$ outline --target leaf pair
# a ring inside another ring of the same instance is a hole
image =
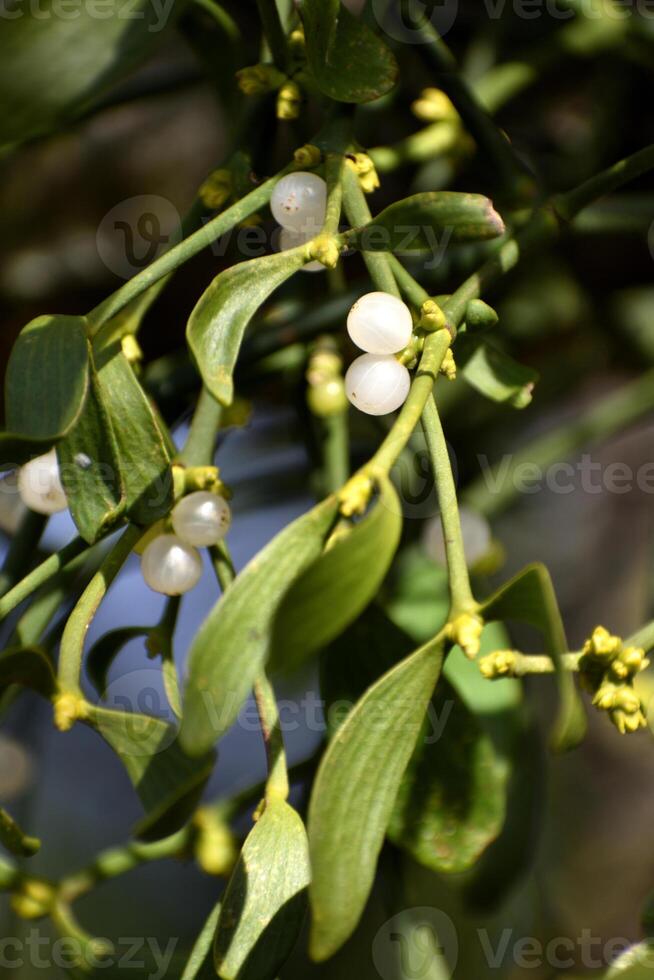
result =
[[[362,611],[376,593],[396,550],[401,526],[401,507],[391,483],[384,479],[368,515],[324,549],[338,513],[338,501],[332,496],[282,530],[245,568],[215,606],[197,634],[190,651],[181,738],[189,753],[205,751],[232,726],[261,668],[270,660],[274,668],[297,668],[305,659],[340,633]]]

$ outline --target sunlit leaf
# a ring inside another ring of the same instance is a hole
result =
[[[532,400],[533,389],[539,377],[538,372],[517,362],[506,353],[489,342],[478,343],[466,342],[466,338],[462,338],[461,374],[470,385],[486,397],[498,402],[506,402],[518,409],[525,408]],[[459,362],[459,344],[455,351]]]
[[[211,953],[213,947],[215,931],[221,907],[218,903],[210,913],[194,945],[180,980],[207,980],[215,977]]]
[[[189,753],[202,753],[224,734],[236,719],[258,673],[269,655],[275,615],[286,593],[296,579],[321,553],[328,533],[336,517],[339,503],[332,496],[290,524],[271,541],[238,576],[218,602],[200,628],[190,650],[187,682],[185,686],[181,740]]]
[[[310,878],[309,854],[306,832],[301,819],[294,809],[282,800],[274,800],[267,803],[264,811],[246,840],[223,899],[215,937],[214,953],[216,972],[224,980],[275,980],[297,940],[306,912],[306,892]]]
[[[237,264],[219,274],[203,294],[193,310],[187,325],[187,339],[205,384],[214,397],[223,404],[229,405],[233,398],[233,372],[246,328],[257,310],[274,291],[304,265],[305,260],[302,247]]]

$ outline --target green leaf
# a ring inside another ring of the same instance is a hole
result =
[[[307,836],[301,818],[285,801],[278,799],[267,803],[264,811],[246,840],[224,896],[216,932],[214,951],[216,973],[224,980],[274,980],[296,943],[306,912],[306,892],[310,878],[310,871]]]
[[[188,676],[185,690],[181,741],[188,752],[193,754],[205,752],[233,723],[269,654],[275,615],[287,591],[296,579],[321,553],[328,533],[336,517],[338,506],[336,498],[332,496],[285,528],[243,570],[214,607],[196,635],[189,654]]]
[[[324,647],[354,620],[376,595],[391,563],[399,542],[402,524],[401,505],[394,487],[385,477],[380,484],[378,497],[364,518],[348,530],[335,532],[334,540],[325,551],[297,580],[283,599],[276,617],[271,655],[271,666],[291,670],[299,666],[308,656]]]
[[[395,666],[371,687],[350,714],[331,742],[322,760],[314,785],[310,804],[308,825],[313,879],[310,891],[313,919],[310,950],[313,958],[322,961],[332,955],[353,932],[361,916],[374,881],[376,865],[401,781],[421,730],[426,709],[441,670],[442,646],[432,641]]]
[[[651,980],[654,976],[654,942],[650,939],[646,939],[623,952],[603,975],[602,980]]]
[[[41,846],[41,841],[36,838],[26,835],[12,817],[2,808],[0,808],[0,842],[13,854],[17,856],[29,857],[37,853]]]
[[[440,630],[447,620],[450,602],[448,584],[448,576],[446,568],[430,559],[419,546],[414,545],[403,549],[395,562],[391,579],[383,604],[391,619],[417,643],[425,642]]]
[[[46,653],[36,647],[13,647],[7,649],[0,654],[0,693],[4,693],[6,689],[15,684],[23,686],[35,691],[49,700],[54,696],[57,686],[56,678],[52,664]]]
[[[294,249],[237,264],[219,274],[201,297],[192,312],[187,325],[187,340],[205,384],[213,396],[222,404],[229,405],[233,398],[233,373],[245,331],[251,319],[267,298],[284,282],[305,264],[304,247]]]
[[[412,855],[418,862],[436,872],[460,873],[473,866],[487,847],[498,837],[505,819],[509,762],[496,751],[492,740],[447,682],[441,681],[432,699],[427,722],[401,785],[388,833],[391,840]]]
[[[538,372],[516,361],[506,353],[489,342],[477,343],[466,342],[466,338],[462,337],[457,347],[457,360],[461,366],[461,374],[470,385],[487,398],[497,402],[506,402],[519,409],[525,408],[532,400],[533,388],[539,378]]]
[[[450,244],[480,241],[495,238],[503,234],[505,230],[504,222],[488,198],[477,194],[444,191],[440,192],[424,192],[396,202],[377,215],[370,223],[347,234],[348,245],[367,251],[389,251],[405,254],[428,251],[434,253]]]
[[[89,705],[89,714],[85,721],[97,730],[121,759],[147,814],[134,830],[134,835],[143,840],[160,839],[177,831],[188,819],[195,809],[214,765],[215,755],[211,751],[198,758],[189,758],[181,747],[174,727],[160,719],[136,713],[127,713]]]
[[[132,640],[141,637],[147,637],[151,630],[151,626],[135,626],[133,627],[123,627],[110,631],[99,638],[86,655],[85,663],[87,674],[94,688],[100,697],[104,697],[106,690],[109,670],[113,662],[124,646]]]
[[[95,353],[100,393],[103,405],[112,425],[122,480],[126,495],[126,513],[133,522],[140,525],[149,525],[168,514],[173,504],[173,484],[168,441],[155,411],[120,346],[116,343]]]
[[[365,103],[378,99],[396,85],[399,71],[395,57],[383,40],[364,23],[353,16],[339,0],[300,0],[299,9],[305,31],[308,66],[318,88],[330,98],[347,103]]]
[[[93,4],[78,4],[72,15],[62,15],[53,0],[45,0],[38,7],[17,5],[13,17],[3,15],[0,67],[0,143],[16,142],[48,132],[83,114],[169,36],[167,28],[181,11],[182,4],[166,5],[159,9],[144,0],[103,0],[100,16]],[[165,10],[167,22],[162,22]]]
[[[586,732],[586,717],[571,673],[562,667],[562,655],[568,651],[566,636],[558,604],[549,573],[543,564],[533,564],[523,570],[483,603],[480,612],[486,622],[493,620],[505,622],[512,621],[527,623],[535,627],[542,633],[548,654],[552,657],[557,673],[559,692],[559,713],[552,731],[551,740],[553,748],[561,751],[578,745]]]
[[[221,907],[219,902],[212,910],[195,943],[185,967],[181,980],[213,980],[215,973],[209,955],[212,949],[216,927]]]
[[[38,317],[23,328],[12,350],[7,369],[5,385],[6,424],[9,431],[0,434],[0,466],[4,468],[22,463],[34,455],[47,451],[75,425],[84,404],[89,384],[89,352],[84,318],[49,315]]]
[[[65,489],[71,515],[81,536],[89,543],[93,543],[105,534],[121,517],[125,504],[125,494],[113,429],[103,402],[95,369],[91,368],[91,383],[84,407],[77,422],[71,432],[58,444],[57,451],[62,482]]]

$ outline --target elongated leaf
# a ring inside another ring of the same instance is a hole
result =
[[[486,397],[498,402],[505,402],[520,410],[531,403],[533,389],[539,377],[538,372],[517,362],[506,353],[489,342],[479,343],[466,343],[462,337],[462,361],[461,374],[470,385]],[[457,356],[461,353],[457,344]]]
[[[126,713],[90,705],[87,722],[97,730],[121,759],[147,814],[134,830],[135,836],[145,840],[158,839],[172,834],[185,823],[195,808],[214,765],[215,755],[211,750],[199,758],[189,758],[180,746],[175,728],[160,719],[136,713]]]
[[[323,93],[335,100],[350,103],[365,103],[375,100],[393,88],[397,81],[398,67],[394,55],[384,42],[365,24],[353,16],[339,0],[300,0],[299,10],[305,29],[308,65],[314,80]]]
[[[602,980],[651,980],[654,975],[654,943],[650,938],[631,947],[619,956],[611,966],[602,976]]]
[[[266,803],[266,808],[246,841],[225,893],[217,926],[214,949],[216,973],[224,980],[274,980],[296,943],[306,912],[306,890],[309,884],[310,872],[307,836],[301,819],[294,809],[281,799]]]
[[[37,838],[31,837],[25,834],[13,818],[2,808],[0,808],[0,841],[13,855],[28,857],[34,855],[40,849],[41,843]]]
[[[238,576],[207,617],[195,638],[189,654],[188,678],[185,690],[181,742],[190,754],[201,754],[223,735],[236,719],[258,673],[269,655],[275,615],[286,593],[296,579],[321,553],[325,539],[336,517],[338,504],[333,496],[287,526],[265,547]]]
[[[91,368],[91,383],[84,407],[77,422],[72,430],[59,444],[57,450],[62,482],[65,489],[71,514],[81,536],[89,543],[94,543],[120,518],[125,506],[125,493],[113,429],[103,402],[95,370]]]
[[[482,195],[444,191],[420,193],[392,204],[373,219],[368,225],[354,230],[346,236],[349,245],[367,251],[392,251],[401,254],[425,251],[436,252],[451,243],[481,241],[501,236],[505,229],[503,220],[494,209],[491,201]]]
[[[526,568],[500,589],[482,605],[481,614],[485,620],[512,621],[527,623],[535,627],[542,633],[548,653],[552,658],[557,671],[560,704],[558,717],[553,728],[551,738],[552,746],[558,750],[565,750],[578,744],[584,736],[586,728],[585,714],[571,673],[563,669],[561,658],[568,648],[562,619],[549,573],[542,564],[533,564]]]
[[[210,954],[212,950],[216,928],[221,907],[218,903],[212,910],[195,943],[180,980],[213,980],[215,972]]]
[[[381,482],[379,495],[368,514],[342,537],[337,536],[335,541],[299,578],[284,598],[276,617],[270,666],[293,669],[311,654],[321,649],[351,623],[376,595],[394,556],[401,533],[401,506],[394,488],[388,479]]]
[[[388,672],[367,691],[334,737],[324,756],[315,781],[310,805],[308,826],[313,877],[310,893],[313,916],[311,956],[320,962],[332,955],[354,931],[362,913],[373,883],[377,860],[402,778],[420,732],[426,710],[441,669],[442,648],[431,641]]]
[[[34,319],[21,332],[14,346],[8,363],[5,386],[6,422],[9,431],[0,434],[0,467],[18,465],[34,455],[46,451],[74,426],[85,401],[89,380],[88,370],[89,354],[84,318],[50,315]]]
[[[120,469],[126,495],[126,513],[135,524],[149,525],[169,513],[173,503],[173,486],[170,454],[167,440],[152,406],[118,343],[95,353],[101,399],[112,426]]]
[[[410,853],[418,862],[436,872],[458,873],[470,868],[492,841],[498,837],[504,823],[509,765],[496,751],[492,741],[447,682],[441,681],[432,699],[425,727],[401,785],[388,832],[390,839]]]
[[[191,314],[187,327],[187,339],[205,384],[213,396],[222,404],[229,405],[233,398],[233,372],[246,328],[256,311],[277,288],[304,265],[304,248],[295,249],[237,264],[219,274],[201,297]]]
[[[169,35],[165,29],[179,14],[182,4],[156,6],[142,0],[105,0],[97,10],[94,4],[81,4],[62,14],[54,0],[46,0],[37,8],[30,5],[16,7],[12,16],[3,14],[0,66],[0,143],[15,142],[47,132],[82,114],[143,59]]]

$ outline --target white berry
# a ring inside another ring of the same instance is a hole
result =
[[[20,495],[25,505],[32,510],[40,514],[49,515],[65,510],[68,504],[65,492],[61,481],[56,449],[52,450],[46,454],[35,458],[23,466],[20,470],[18,478],[18,484]]]
[[[227,534],[231,521],[231,512],[227,501],[219,495],[205,491],[199,491],[190,494],[179,501],[172,512],[172,525],[176,534],[184,543],[196,547],[209,547],[218,543]]]
[[[279,237],[279,247],[280,251],[285,251],[299,246],[305,244],[315,236],[310,232],[296,232],[286,228],[282,228]],[[320,261],[312,261],[307,263],[302,267],[301,271],[306,272],[314,272],[325,271],[325,267]]]
[[[411,342],[413,323],[410,310],[402,301],[390,294],[378,291],[366,294],[357,301],[349,312],[347,323],[347,330],[354,344],[364,351],[375,354],[393,354],[404,349]]]
[[[286,176],[278,182],[272,193],[270,205],[273,216],[277,222],[285,228],[298,232],[307,232],[313,237],[320,231],[324,223],[326,211],[327,190],[325,181],[321,177],[309,172],[296,172]]]
[[[490,548],[492,537],[490,527],[485,517],[465,507],[461,507],[459,512],[466,562],[469,567],[473,565],[487,554]],[[425,523],[422,538],[424,550],[433,560],[441,564],[446,565],[446,552],[440,516],[436,516]]]
[[[355,360],[350,366],[345,377],[346,394],[350,402],[362,412],[372,415],[384,415],[394,411],[402,405],[406,399],[409,391],[411,378],[407,368],[390,355],[379,355],[366,353]]]
[[[164,534],[151,541],[144,550],[141,560],[141,568],[144,580],[152,590],[167,595],[181,595],[193,589],[200,579],[203,569],[201,556],[196,549],[186,544],[175,535]]]

